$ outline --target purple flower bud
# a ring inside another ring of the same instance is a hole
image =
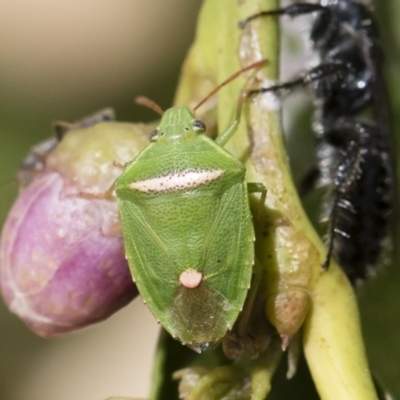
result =
[[[102,123],[90,128],[69,132],[54,151],[46,158],[46,168],[23,190],[11,209],[3,229],[0,245],[0,274],[2,294],[11,311],[18,315],[28,326],[41,336],[53,336],[72,331],[104,319],[125,305],[137,295],[125,258],[118,211],[115,199],[90,199],[83,197],[84,193],[104,194],[122,171],[116,163],[123,164],[133,159],[147,141],[145,134],[149,130],[132,124]]]

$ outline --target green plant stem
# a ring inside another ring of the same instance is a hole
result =
[[[265,289],[269,298],[266,309],[267,315],[283,337],[289,339],[306,319],[303,339],[306,358],[319,393],[322,399],[377,399],[368,368],[360,327],[358,311],[353,290],[342,272],[333,261],[328,271],[323,271],[321,267],[326,255],[325,247],[311,225],[303,210],[291,177],[281,129],[279,110],[274,102],[262,95],[250,100],[244,120],[235,136],[226,148],[247,164],[248,181],[264,183],[268,191],[266,209],[267,218],[256,224],[256,255],[265,270]],[[250,0],[239,2],[228,0],[205,0],[200,17],[196,40],[186,60],[176,98],[176,104],[191,104],[215,85],[243,66],[264,58],[269,60],[269,65],[256,74],[259,82],[277,78],[278,67],[279,38],[276,18],[267,18],[256,20],[242,32],[237,27],[238,21],[263,9],[272,9],[278,7],[277,0]],[[221,131],[231,120],[238,96],[245,83],[245,79],[237,79],[218,93],[218,126]],[[289,305],[292,313],[287,313]]]

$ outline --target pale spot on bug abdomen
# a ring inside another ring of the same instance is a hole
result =
[[[188,289],[194,289],[199,286],[202,280],[202,273],[197,271],[193,269],[188,269],[180,274],[179,279],[180,284]]]
[[[220,170],[202,171],[197,172],[189,171],[173,172],[173,173],[163,176],[136,182],[132,182],[130,185],[131,188],[139,191],[149,193],[171,191],[194,188],[208,183],[215,180],[221,176],[224,171],[219,169]]]

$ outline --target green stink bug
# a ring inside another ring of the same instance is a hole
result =
[[[251,282],[254,259],[254,232],[248,197],[248,191],[262,191],[265,199],[265,188],[261,185],[245,183],[245,166],[222,147],[236,131],[240,119],[241,105],[239,101],[235,121],[214,141],[202,134],[206,129],[204,124],[196,119],[188,107],[175,107],[164,112],[158,128],[151,134],[151,143],[130,163],[115,184],[116,195],[120,211],[126,253],[131,272],[143,299],[157,319],[171,335],[198,352],[215,346],[232,327],[242,308]],[[255,68],[263,64],[259,63],[243,69]]]

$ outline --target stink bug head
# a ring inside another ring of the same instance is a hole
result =
[[[151,141],[160,143],[167,142],[171,142],[194,138],[199,134],[204,133],[206,129],[205,125],[203,122],[196,120],[192,112],[186,107],[177,107],[166,110],[162,117],[160,124],[156,130],[151,134]]]

